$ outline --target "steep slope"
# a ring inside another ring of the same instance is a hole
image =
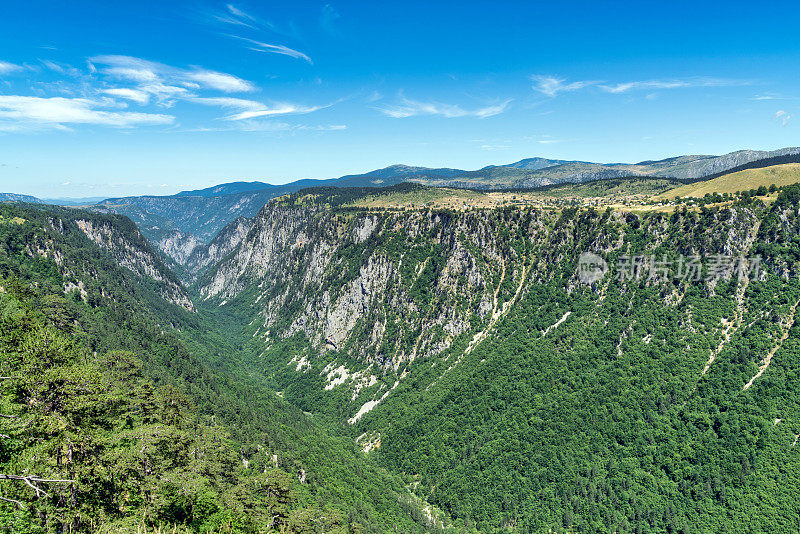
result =
[[[246,240],[202,278],[197,287],[206,304],[239,311],[253,321],[250,331],[263,349],[250,368],[267,376],[287,399],[308,411],[325,413],[353,426],[352,437],[387,467],[412,476],[418,494],[483,532],[499,527],[537,532],[723,530],[800,528],[793,506],[800,501],[800,459],[790,453],[800,431],[800,394],[792,384],[800,356],[794,314],[800,298],[797,239],[800,234],[800,189],[790,186],[769,209],[758,202],[739,202],[726,209],[644,214],[564,210],[560,213],[511,209],[456,212],[336,210],[329,198],[298,195],[272,202],[262,210]],[[576,265],[581,251],[598,253],[611,265],[608,273],[588,286],[580,282]],[[700,262],[697,279],[678,276],[688,260]],[[630,255],[642,258],[634,270],[624,269]],[[760,256],[759,271],[742,260]],[[768,497],[781,486],[781,500]]]
[[[201,242],[207,242],[230,222],[241,216],[253,217],[267,201],[290,191],[281,189],[262,190],[208,197],[204,196],[138,197],[131,197],[120,199],[108,199],[93,209],[122,214],[132,219],[152,242],[158,242],[176,230]]]
[[[771,152],[744,150],[721,156],[682,156],[656,161],[646,161],[634,164],[610,164],[530,158],[506,165],[492,165],[473,171],[445,168],[431,168],[397,165],[365,173],[324,180],[301,180],[282,185],[272,185],[259,182],[234,182],[200,190],[186,191],[167,197],[144,196],[108,199],[93,208],[100,211],[124,214],[134,220],[151,243],[158,244],[160,249],[181,264],[198,243],[207,243],[230,222],[239,217],[252,217],[271,199],[307,188],[320,187],[384,187],[412,182],[430,186],[478,189],[527,189],[553,185],[635,177],[658,177],[694,181],[731,171],[800,161],[800,148],[787,148]]]
[[[276,396],[236,364],[248,351],[243,336],[233,340],[215,332],[215,315],[193,313],[153,295],[156,280],[147,281],[119,263],[136,257],[127,245],[143,238],[120,242],[132,225],[127,219],[71,210],[0,205],[0,368],[2,372],[0,472],[0,528],[15,532],[75,531],[134,532],[168,525],[171,532],[302,532],[317,529],[329,531],[422,532],[447,518],[409,493],[401,480],[361,458],[354,444]],[[24,476],[44,490],[46,495],[27,487]]]
[[[163,263],[160,258],[131,221],[121,216],[99,214],[87,211],[36,205],[15,206],[10,204],[2,206],[0,221],[7,229],[12,228],[18,232],[15,243],[24,245],[27,254],[34,258],[40,258],[40,263],[50,265],[66,278],[69,287],[79,289],[85,299],[88,294],[105,295],[103,274],[98,270],[108,271],[113,264],[117,268],[115,276],[120,276],[122,285],[132,291],[138,292],[138,297],[159,308],[169,304],[189,311],[193,310],[193,304],[187,292],[175,276]],[[95,267],[92,262],[100,262],[103,266],[102,270]]]

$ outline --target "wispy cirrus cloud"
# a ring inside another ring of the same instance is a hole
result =
[[[226,4],[224,11],[213,11],[209,14],[213,20],[221,23],[240,26],[252,29],[258,29],[259,21],[255,18],[232,4]]]
[[[780,121],[782,126],[787,126],[793,115],[784,110],[780,110],[775,113],[774,118]]]
[[[752,100],[759,101],[787,100],[796,100],[799,98],[772,92],[767,92],[765,93],[759,94],[753,97]]]
[[[0,75],[6,74],[23,70],[23,67],[12,63],[0,60]]]
[[[172,108],[178,103],[216,107],[222,110],[215,120],[227,122],[231,128],[246,131],[266,131],[274,128],[275,122],[265,124],[278,116],[307,114],[332,105],[310,105],[281,101],[266,101],[228,96],[236,93],[253,92],[258,89],[254,84],[237,76],[196,66],[181,68],[132,56],[100,55],[89,59],[85,67],[81,69],[47,60],[40,60],[41,66],[34,66],[32,72],[43,73],[43,68],[63,78],[54,82],[37,83],[32,95],[1,96],[0,105],[0,132],[33,131],[49,129],[69,129],[75,125],[99,125],[126,128],[147,125],[177,125],[178,117],[152,108]],[[325,131],[343,129],[342,125],[303,127],[294,123],[289,129]],[[200,115],[188,115],[190,122],[196,122]],[[142,108],[135,111],[126,110],[130,105]],[[182,112],[186,107],[182,106],[178,110]]]
[[[47,60],[42,60],[41,63],[47,68],[52,71],[62,75],[74,78],[79,78],[83,75],[80,70],[70,65],[58,63],[53,61]]]
[[[555,97],[561,93],[572,92],[594,87],[609,94],[621,94],[639,90],[666,90],[684,88],[717,87],[725,87],[749,85],[753,82],[747,80],[740,80],[702,77],[665,79],[656,79],[620,82],[611,82],[596,80],[588,80],[568,81],[567,79],[552,75],[534,75],[529,78],[533,81],[533,90],[551,97]]]
[[[752,82],[745,80],[736,80],[713,78],[690,78],[688,79],[678,79],[656,80],[636,81],[611,84],[599,84],[598,86],[604,91],[617,94],[637,90],[673,89],[686,88],[709,87],[724,87],[748,85]]]
[[[254,51],[284,55],[294,58],[306,61],[310,64],[313,64],[312,59],[304,53],[286,46],[277,44],[270,44],[255,40],[238,36],[232,35],[230,37],[244,41],[250,44],[249,49]]]
[[[226,9],[234,16],[240,19],[244,19],[252,21],[257,23],[257,18],[249,14],[238,8],[232,4],[227,4]]]
[[[308,114],[328,106],[306,106],[288,103],[275,103],[268,105],[258,101],[243,99],[220,97],[212,98],[192,98],[191,101],[201,104],[216,106],[229,109],[238,110],[237,112],[222,118],[226,120],[235,121],[249,120],[282,115],[301,114]]]
[[[221,22],[228,25],[239,26],[242,31],[252,30],[251,35],[257,37],[256,39],[239,35],[228,35],[229,37],[243,41],[247,43],[247,48],[253,51],[265,53],[273,53],[303,60],[313,65],[311,58],[306,54],[283,44],[265,42],[267,35],[273,36],[277,34],[297,38],[297,31],[293,28],[289,30],[282,29],[270,22],[255,16],[232,4],[226,4],[224,12],[212,11],[212,19],[217,22]]]
[[[150,95],[148,92],[141,90],[125,88],[113,88],[102,90],[102,93],[115,97],[121,98],[135,102],[142,105],[148,104],[150,99]]]
[[[195,89],[202,88],[218,90],[225,92],[251,92],[255,90],[254,84],[234,75],[195,67],[188,69],[179,68],[131,56],[113,55],[95,56],[89,60],[92,64],[104,66],[102,73],[122,80],[135,82],[141,84],[158,84]]]
[[[486,118],[501,114],[508,109],[512,101],[511,98],[500,103],[474,109],[465,109],[458,105],[435,102],[423,102],[402,97],[400,104],[375,108],[385,115],[394,118],[405,118],[417,116],[439,116],[447,118],[471,117],[480,118]]]
[[[126,128],[141,125],[161,125],[174,123],[175,117],[170,115],[120,111],[107,111],[119,106],[111,99],[71,98],[55,97],[47,98],[15,95],[9,96],[0,95],[0,131],[14,131],[44,129],[69,129],[69,125],[99,125]]]
[[[531,80],[534,84],[533,89],[541,93],[551,97],[556,97],[559,93],[576,91],[600,83],[597,81],[579,81],[569,82],[565,79],[549,75],[532,75]]]

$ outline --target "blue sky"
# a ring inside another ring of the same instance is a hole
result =
[[[115,196],[131,194],[163,194],[235,180],[260,180],[278,184],[302,178],[329,178],[399,163],[472,169],[537,156],[607,162],[632,162],[689,153],[723,153],[743,148],[771,149],[800,145],[800,42],[792,26],[800,12],[796,2],[727,3],[665,2],[151,2],[33,2],[5,4],[0,22],[0,190],[50,197]]]

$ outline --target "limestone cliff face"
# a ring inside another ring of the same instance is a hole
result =
[[[461,334],[490,319],[491,314],[511,298],[523,279],[524,252],[494,238],[499,228],[506,232],[534,231],[535,221],[515,213],[507,217],[491,213],[457,214],[422,212],[396,213],[334,212],[316,208],[290,208],[270,203],[255,219],[250,234],[197,285],[203,298],[225,302],[238,296],[243,290],[256,288],[256,300],[263,324],[260,334],[287,337],[301,332],[320,350],[343,350],[362,359],[390,367],[442,351]]]
[[[210,265],[216,264],[239,245],[246,237],[252,228],[254,222],[254,218],[239,217],[227,225],[206,245],[201,245],[194,247],[192,251],[185,259],[183,264],[194,273],[198,273]]]
[[[180,265],[185,265],[188,259],[196,249],[203,245],[195,236],[176,230],[175,231],[161,238],[157,243],[157,247],[168,256]]]
[[[166,301],[190,311],[194,311],[194,306],[190,297],[184,288],[173,274],[162,262],[135,226],[131,224],[126,233],[110,221],[78,218],[75,222],[80,230],[94,243],[111,254],[119,265],[128,269],[138,276],[151,279],[158,283],[160,295]]]
[[[196,287],[203,300],[221,306],[242,306],[253,310],[253,336],[262,342],[269,373],[290,371],[298,377],[317,375],[326,391],[344,387],[352,401],[348,418],[354,424],[389,397],[413,373],[425,373],[434,382],[469,359],[474,350],[519,314],[541,314],[541,329],[536,335],[550,335],[566,321],[588,320],[592,307],[573,310],[544,295],[581,293],[587,301],[603,302],[614,273],[588,286],[579,279],[576,263],[579,253],[589,250],[607,259],[613,270],[621,254],[698,255],[708,259],[715,255],[742,256],[752,252],[763,213],[741,205],[710,213],[650,213],[645,216],[622,212],[505,210],[375,212],[306,206],[277,201],[267,204],[252,222],[244,239],[200,278]],[[660,292],[664,307],[680,302],[682,292],[667,283]],[[709,282],[704,290],[714,295],[714,282]],[[643,285],[658,285],[644,278]]]

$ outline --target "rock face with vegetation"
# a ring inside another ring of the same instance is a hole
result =
[[[355,208],[364,190],[311,189],[270,201],[255,217],[234,220],[208,244],[179,255],[187,290],[126,218],[50,207],[0,205],[0,376],[0,528],[15,532],[79,531],[124,532],[160,527],[191,532],[728,532],[800,530],[795,504],[800,502],[800,391],[797,387],[800,349],[796,312],[800,302],[800,186],[762,187],[757,190],[713,196],[696,208],[655,206],[638,211],[516,207],[459,210]],[[579,268],[583,251],[609,267],[587,279]]]
[[[162,262],[157,254],[153,251],[136,226],[125,219],[110,220],[92,215],[91,217],[75,218],[74,223],[68,219],[52,220],[53,229],[57,224],[62,231],[65,224],[74,224],[94,243],[104,250],[110,253],[117,264],[127,269],[143,280],[154,280],[159,286],[161,296],[167,301],[191,311],[193,304],[188,294],[176,277]]]
[[[348,211],[338,212],[274,202],[264,209],[254,221],[252,233],[222,262],[216,265],[200,284],[200,294],[207,299],[231,299],[255,283],[258,287],[254,296],[262,310],[263,322],[256,335],[288,337],[302,332],[318,350],[344,350],[360,359],[396,369],[402,364],[441,352],[475,323],[488,321],[504,311],[525,277],[525,248],[500,245],[494,232],[501,226],[510,234],[533,231],[540,222],[530,217],[479,212],[466,216],[449,213],[371,213]]]
[[[426,532],[445,516],[411,493],[399,478],[363,458],[354,443],[279,398],[234,362],[249,352],[243,336],[222,335],[219,316],[168,302],[169,288],[184,288],[156,261],[128,218],[48,207],[22,207],[0,204],[0,507],[0,531],[28,534],[54,532],[240,532],[392,532]]]
[[[207,243],[227,225],[239,217],[252,218],[269,199],[314,187],[383,187],[407,183],[413,183],[431,186],[487,190],[529,189],[562,184],[581,183],[637,177],[666,178],[691,182],[732,171],[800,161],[800,148],[786,148],[774,151],[743,150],[720,156],[702,155],[688,155],[629,164],[555,160],[542,158],[527,158],[511,164],[492,165],[473,171],[445,168],[431,168],[397,165],[360,174],[325,180],[301,180],[278,186],[257,182],[246,183],[236,182],[194,191],[186,191],[170,196],[143,196],[108,199],[92,208],[99,211],[122,214],[131,218],[151,242],[181,265],[198,243]]]
[[[263,373],[284,398],[310,412],[321,413],[352,426],[353,437],[379,464],[407,475],[417,494],[446,511],[455,522],[486,532],[496,528],[536,532],[597,531],[640,532],[737,530],[743,523],[766,529],[783,524],[799,525],[787,503],[800,500],[800,462],[793,453],[800,430],[800,398],[792,384],[800,355],[794,316],[800,298],[798,251],[800,189],[789,186],[768,206],[746,195],[726,208],[635,213],[566,209],[558,212],[523,209],[397,212],[338,209],[334,196],[297,195],[271,202],[259,213],[247,238],[201,278],[196,288],[205,303],[250,318],[249,332],[261,351],[249,365]],[[599,254],[611,267],[604,277],[587,285],[577,275],[578,255],[586,250]],[[640,278],[620,274],[627,258],[639,256],[670,266],[665,271],[645,271]],[[702,264],[697,280],[680,278],[675,270],[688,257]],[[736,270],[740,258],[760,257],[760,270]],[[780,486],[781,499],[763,506]]]

